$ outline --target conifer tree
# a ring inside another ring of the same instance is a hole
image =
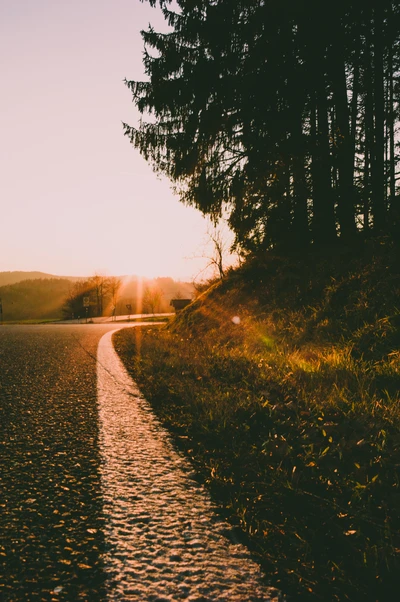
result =
[[[145,44],[144,64],[148,82],[127,82],[143,119],[137,128],[124,124],[125,134],[157,171],[164,173],[171,179],[181,200],[215,219],[224,211],[236,236],[236,243],[243,249],[257,252],[273,247],[302,249],[310,245],[334,245],[338,239],[350,244],[362,235],[385,234],[399,229],[400,213],[397,179],[398,151],[400,42],[399,37],[399,6],[390,0],[375,0],[367,5],[359,0],[348,2],[339,0],[331,7],[329,21],[323,4],[318,0],[286,0],[279,5],[261,0],[176,0],[173,11],[170,0],[149,0],[150,4],[161,9],[170,28],[169,33],[158,33],[151,27],[142,33]]]

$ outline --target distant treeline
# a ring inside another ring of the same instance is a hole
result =
[[[27,279],[0,287],[0,299],[2,303],[4,321],[59,319],[84,316],[86,311],[83,305],[83,297],[89,298],[88,317],[100,316],[123,315],[129,313],[154,313],[171,311],[170,300],[175,297],[191,298],[194,289],[191,283],[175,281],[171,278],[142,279],[135,277],[108,277],[97,274],[89,278],[58,278],[46,277],[40,278],[35,275],[42,272],[0,272],[0,283],[3,275],[12,275],[11,279],[28,274],[35,274],[32,279]],[[132,309],[128,311],[126,305],[131,305]]]
[[[171,298],[192,298],[194,294],[194,288],[193,283],[177,281],[169,277],[160,277],[153,279],[131,278],[121,289],[121,295],[117,307],[118,313],[122,314],[126,313],[126,304],[131,304],[133,312],[138,313],[169,312],[174,310],[170,305]]]
[[[177,282],[167,276],[154,279],[149,279],[134,277],[108,277],[97,274],[87,279],[77,282],[71,287],[63,308],[63,315],[69,319],[85,316],[87,311],[88,317],[108,316],[141,313],[155,313],[171,311],[170,302],[172,298],[178,297],[191,298],[194,290],[192,283]]]

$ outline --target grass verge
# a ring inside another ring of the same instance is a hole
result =
[[[292,594],[295,600],[373,601],[391,599],[400,586],[400,496],[399,479],[400,459],[399,398],[400,370],[398,297],[400,286],[396,255],[379,253],[356,260],[340,261],[332,267],[279,258],[249,263],[222,283],[214,286],[166,327],[131,329],[114,334],[115,347],[164,424],[172,431],[178,444],[191,458],[214,498],[222,504],[232,520],[246,532],[273,584]]]
[[[57,323],[62,320],[58,320],[54,318],[50,318],[46,319],[36,319],[14,320],[4,320],[1,324],[8,325],[22,324],[26,325],[33,324],[31,325]]]
[[[116,322],[120,323],[141,322],[169,322],[169,321],[171,317],[169,316],[144,316],[146,317],[135,318],[120,320],[116,320]]]

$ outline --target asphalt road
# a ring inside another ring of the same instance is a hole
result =
[[[121,326],[96,324],[73,326],[0,326],[0,600],[9,602],[17,600],[44,600],[61,599],[94,601],[104,599],[102,502],[100,491],[100,463],[98,441],[99,432],[96,385],[96,353],[98,342],[103,334]]]
[[[112,346],[111,331],[126,326],[115,324],[0,326],[0,602],[38,601],[99,602],[105,600],[144,602],[174,602],[181,600],[204,602],[254,602],[282,600],[280,593],[268,587],[248,550],[237,541],[229,525],[219,519],[206,491],[194,480],[192,466],[175,449],[168,435],[129,376]]]

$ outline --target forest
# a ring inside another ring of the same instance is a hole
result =
[[[334,254],[338,244],[354,248],[368,238],[399,238],[400,229],[399,160],[399,128],[400,8],[397,2],[383,0],[324,3],[317,0],[286,0],[278,4],[264,0],[157,0],[147,0],[162,11],[169,29],[159,33],[151,26],[143,33],[146,81],[125,81],[142,116],[137,127],[124,123],[124,133],[156,171],[167,175],[183,203],[194,206],[213,219],[226,218],[235,235],[235,247],[244,254],[257,254],[269,249],[298,252],[323,248]]]

